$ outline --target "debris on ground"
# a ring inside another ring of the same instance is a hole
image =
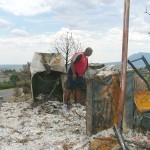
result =
[[[52,101],[39,106],[32,109],[30,107],[30,102],[7,103],[3,103],[0,114],[0,149],[3,150],[15,149],[16,150],[27,150],[25,149],[34,150],[64,150],[64,146],[67,149],[77,149],[88,150],[88,143],[89,139],[86,134],[85,122],[86,122],[85,116],[86,114],[85,107],[83,106],[79,108],[70,108],[65,114],[61,112],[61,108],[62,104],[56,101]]]
[[[110,150],[108,149],[116,150],[120,150],[121,146],[117,140],[117,138],[113,130],[113,128],[108,128],[110,129],[104,130],[100,132],[95,135],[93,135],[90,139],[90,150],[96,150],[94,149],[101,150]],[[125,142],[126,148],[130,150],[149,150],[150,148],[150,133],[148,130],[145,134],[143,133],[139,133],[131,129],[129,131],[122,134],[123,139]]]
[[[0,114],[0,150],[27,150],[25,149],[34,150],[94,150],[108,150],[110,149],[115,150],[119,150],[121,147],[118,142],[112,127],[108,129],[100,132],[90,137],[86,136],[86,107],[84,106],[77,107],[76,105],[70,105],[68,111],[64,113],[61,111],[62,103],[57,101],[49,101],[36,107],[32,108],[30,106],[30,102],[26,101],[27,102],[7,103],[9,102],[2,103]],[[129,150],[137,150],[150,149],[150,132],[148,131],[144,133],[139,133],[135,131],[131,130],[122,134],[126,145]]]

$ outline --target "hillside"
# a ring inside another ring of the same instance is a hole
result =
[[[142,55],[145,57],[149,64],[150,64],[150,53],[142,52],[137,53],[133,54],[128,57],[128,60],[132,61],[136,59],[138,59],[142,57]],[[137,67],[138,68],[145,67],[145,65],[143,61],[141,60],[137,60],[139,61],[133,62],[133,65]],[[107,62],[109,63],[105,63],[105,65],[110,65],[111,64],[115,65],[119,65],[122,63],[120,62]]]
[[[139,52],[139,53],[134,54],[128,57],[128,58],[130,61],[141,58],[142,56],[143,55],[146,59],[149,64],[150,64],[150,53]],[[136,67],[145,67],[145,65],[143,61],[141,60],[137,61],[133,63]]]

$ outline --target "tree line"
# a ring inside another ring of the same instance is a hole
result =
[[[1,72],[2,72],[7,76],[5,77],[9,77],[9,81],[6,81],[0,82],[0,90],[12,88],[23,88],[23,92],[26,93],[31,93],[31,80],[30,67],[30,63],[28,63],[24,65],[21,67],[23,68],[18,71],[14,69],[10,70],[12,69],[1,70]]]

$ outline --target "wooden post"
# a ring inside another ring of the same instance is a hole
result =
[[[122,51],[122,62],[121,77],[121,89],[119,102],[118,115],[118,124],[121,129],[122,125],[123,115],[124,109],[124,101],[125,97],[126,83],[126,76],[127,66],[127,62],[128,46],[128,36],[129,20],[129,12],[130,4],[130,0],[124,0],[124,15],[123,30],[123,36]]]

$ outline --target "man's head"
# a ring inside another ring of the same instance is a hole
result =
[[[87,47],[84,52],[85,55],[88,56],[92,55],[93,50],[92,49],[91,47]]]

